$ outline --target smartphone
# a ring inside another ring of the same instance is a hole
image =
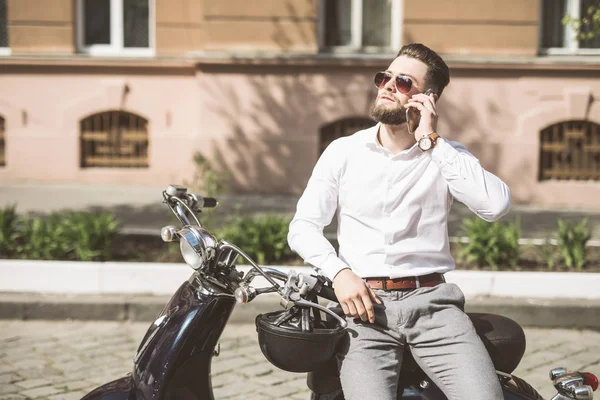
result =
[[[406,118],[409,134],[413,134],[418,127],[420,120],[420,114],[419,110],[411,107],[406,110]],[[426,95],[432,94],[434,90],[428,89],[423,93]]]

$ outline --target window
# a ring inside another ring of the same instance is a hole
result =
[[[8,39],[7,13],[7,0],[0,0],[0,55],[10,55],[10,51]]]
[[[150,56],[154,55],[154,0],[78,0],[78,32],[77,37],[79,50],[90,55],[102,55]]]
[[[5,151],[5,120],[4,118],[0,116],[0,166],[5,166],[6,164]]]
[[[539,180],[600,180],[600,125],[589,121],[570,121],[554,124],[542,130],[540,140],[540,153]]]
[[[600,54],[600,37],[597,36],[591,39],[582,40],[578,38],[575,31],[568,25],[563,25],[562,20],[566,14],[574,18],[585,17],[590,6],[600,7],[600,0],[542,0],[541,21],[541,52],[547,54]],[[592,28],[588,25],[582,29],[582,33],[586,33]]]
[[[374,126],[376,124],[372,119],[364,117],[355,117],[339,120],[329,124],[321,128],[319,154],[322,154],[323,152],[331,142],[338,138],[351,135],[361,130]]]
[[[115,167],[138,168],[148,167],[148,120],[131,113],[120,111],[108,111],[92,115],[82,120],[80,124],[81,134],[81,167]]]
[[[321,22],[320,37],[321,47],[325,50],[346,52],[380,52],[384,50],[395,52],[399,51],[401,40],[402,10],[402,0],[322,0],[320,10]]]

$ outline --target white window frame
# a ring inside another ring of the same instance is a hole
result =
[[[568,25],[564,25],[564,39],[565,47],[541,48],[540,50],[542,54],[551,55],[600,55],[600,49],[587,49],[589,48],[581,49],[579,47],[579,42],[576,36],[576,32]],[[566,13],[574,18],[579,19],[580,17],[580,12],[581,0],[566,0]],[[542,24],[540,24],[540,44],[542,41],[543,29],[542,13],[542,9],[540,7],[540,20]],[[543,8],[543,1],[540,3]]]
[[[392,0],[390,16],[391,20],[390,41],[390,47],[366,46],[362,46],[363,18],[363,0],[351,0],[351,44],[344,46],[328,46],[325,42],[326,33],[325,2],[329,0],[321,0],[319,6],[319,40],[320,48],[326,51],[337,53],[375,53],[380,54],[382,50],[387,50],[394,53],[398,51],[402,42],[403,10],[403,0]]]
[[[77,0],[77,45],[79,52],[93,56],[121,56],[144,57],[151,57],[155,55],[155,0],[148,0],[149,4],[149,47],[145,48],[134,48],[124,47],[123,42],[124,38],[123,31],[123,0],[110,0],[111,23],[110,38],[111,44],[98,44],[86,46],[84,42],[84,0]]]

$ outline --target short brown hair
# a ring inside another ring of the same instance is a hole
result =
[[[448,84],[450,79],[449,67],[437,53],[424,45],[419,43],[412,43],[403,46],[396,57],[404,55],[421,61],[428,66],[428,71],[426,77],[426,84],[427,88],[431,88],[439,97]]]

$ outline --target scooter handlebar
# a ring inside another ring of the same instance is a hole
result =
[[[213,208],[217,206],[218,204],[218,202],[216,198],[208,197],[203,197],[203,208]]]
[[[331,301],[338,302],[339,302],[335,294],[334,290],[331,286],[323,285],[318,292],[318,296],[320,296]]]

